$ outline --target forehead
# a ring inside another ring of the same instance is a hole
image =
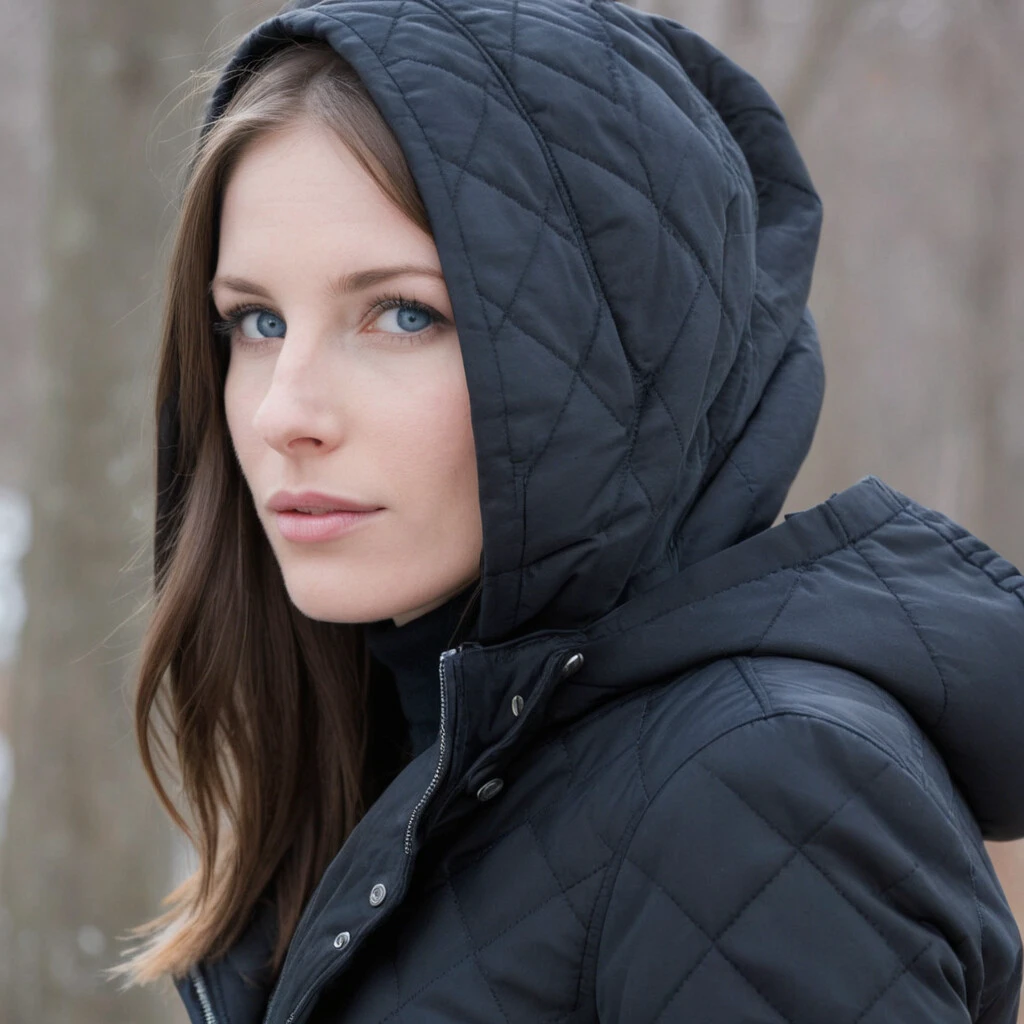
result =
[[[275,255],[291,261],[315,258],[367,262],[394,256],[399,249],[403,259],[439,263],[433,241],[386,196],[343,142],[332,130],[306,121],[288,129],[265,134],[247,145],[226,182],[221,205],[218,262],[230,259],[231,273],[244,274],[242,266]]]
[[[370,211],[379,216],[382,205],[390,205],[379,188],[340,139],[330,130],[304,121],[290,128],[264,134],[246,146],[229,176],[223,194],[222,221],[230,221],[235,212],[271,212],[276,208],[287,208],[292,215],[305,206],[314,206],[319,215],[356,214],[360,211]]]

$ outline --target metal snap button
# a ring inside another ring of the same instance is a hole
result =
[[[482,801],[487,801],[498,795],[502,790],[504,786],[503,780],[496,778],[488,781],[481,785],[476,794],[478,800]]]
[[[572,675],[582,667],[584,659],[580,652],[576,652],[567,659],[562,668],[561,674],[562,678]]]
[[[350,933],[347,931],[342,931],[334,939],[333,944],[336,949],[341,950],[345,948],[349,944],[350,938]]]
[[[518,717],[524,708],[524,700],[522,696],[518,694],[512,697],[511,704],[512,712],[515,717]]]
[[[386,897],[387,891],[385,885],[381,883],[376,883],[372,888],[370,892],[369,899],[371,906],[377,907],[383,903]]]

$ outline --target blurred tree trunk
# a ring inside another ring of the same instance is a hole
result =
[[[791,72],[789,82],[778,101],[794,133],[799,135],[808,114],[824,88],[828,77],[834,68],[839,53],[848,36],[851,24],[865,4],[865,0],[820,0],[814,6],[807,38]]]
[[[29,451],[28,487],[34,510],[34,546],[24,565],[30,612],[19,662],[13,671],[10,716],[15,778],[0,878],[0,1022],[8,1024],[101,1024],[182,1020],[175,995],[139,989],[123,994],[99,972],[117,961],[125,930],[153,916],[171,883],[171,835],[139,765],[132,729],[129,693],[143,617],[136,614],[148,593],[152,488],[150,411],[160,277],[153,274],[162,230],[168,226],[167,169],[179,162],[186,140],[159,121],[192,69],[200,65],[214,14],[208,0],[55,0],[50,13],[49,113],[53,152],[44,213],[45,285],[40,320],[41,397],[34,430],[24,432]],[[170,141],[166,162],[150,144],[156,129]]]

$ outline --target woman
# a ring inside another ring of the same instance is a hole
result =
[[[420,1022],[999,1022],[1016,1019],[1022,945],[982,841],[1023,835],[1024,578],[977,538],[871,477],[772,528],[812,436],[823,390],[819,347],[807,300],[821,220],[821,205],[777,107],[751,77],[678,23],[602,0],[320,0],[265,22],[235,52],[212,98],[185,194],[172,262],[160,377],[156,605],[144,653],[137,717],[145,763],[179,826],[187,827],[157,769],[176,765],[200,864],[124,969],[137,982],[171,974],[196,1024]]]

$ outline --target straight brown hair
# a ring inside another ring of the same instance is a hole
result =
[[[223,410],[223,385],[228,356],[215,342],[209,283],[215,270],[217,230],[224,187],[247,146],[269,132],[285,130],[306,118],[335,132],[388,197],[416,224],[430,234],[428,216],[398,143],[353,69],[325,42],[294,40],[276,51],[242,81],[226,108],[197,144],[183,194],[169,262],[157,385],[157,414],[176,406],[178,435],[173,468],[179,491],[159,522],[154,607],[142,647],[135,711],[136,730],[143,765],[166,810],[191,841],[199,858],[196,871],[165,898],[166,912],[131,932],[139,941],[113,973],[134,984],[185,974],[198,960],[221,957],[241,935],[261,898],[269,895],[276,905],[277,937],[270,967],[277,974],[303,907],[320,877],[376,793],[368,761],[370,660],[358,625],[311,621],[292,604],[235,459]],[[164,775],[176,780],[173,798]]]

